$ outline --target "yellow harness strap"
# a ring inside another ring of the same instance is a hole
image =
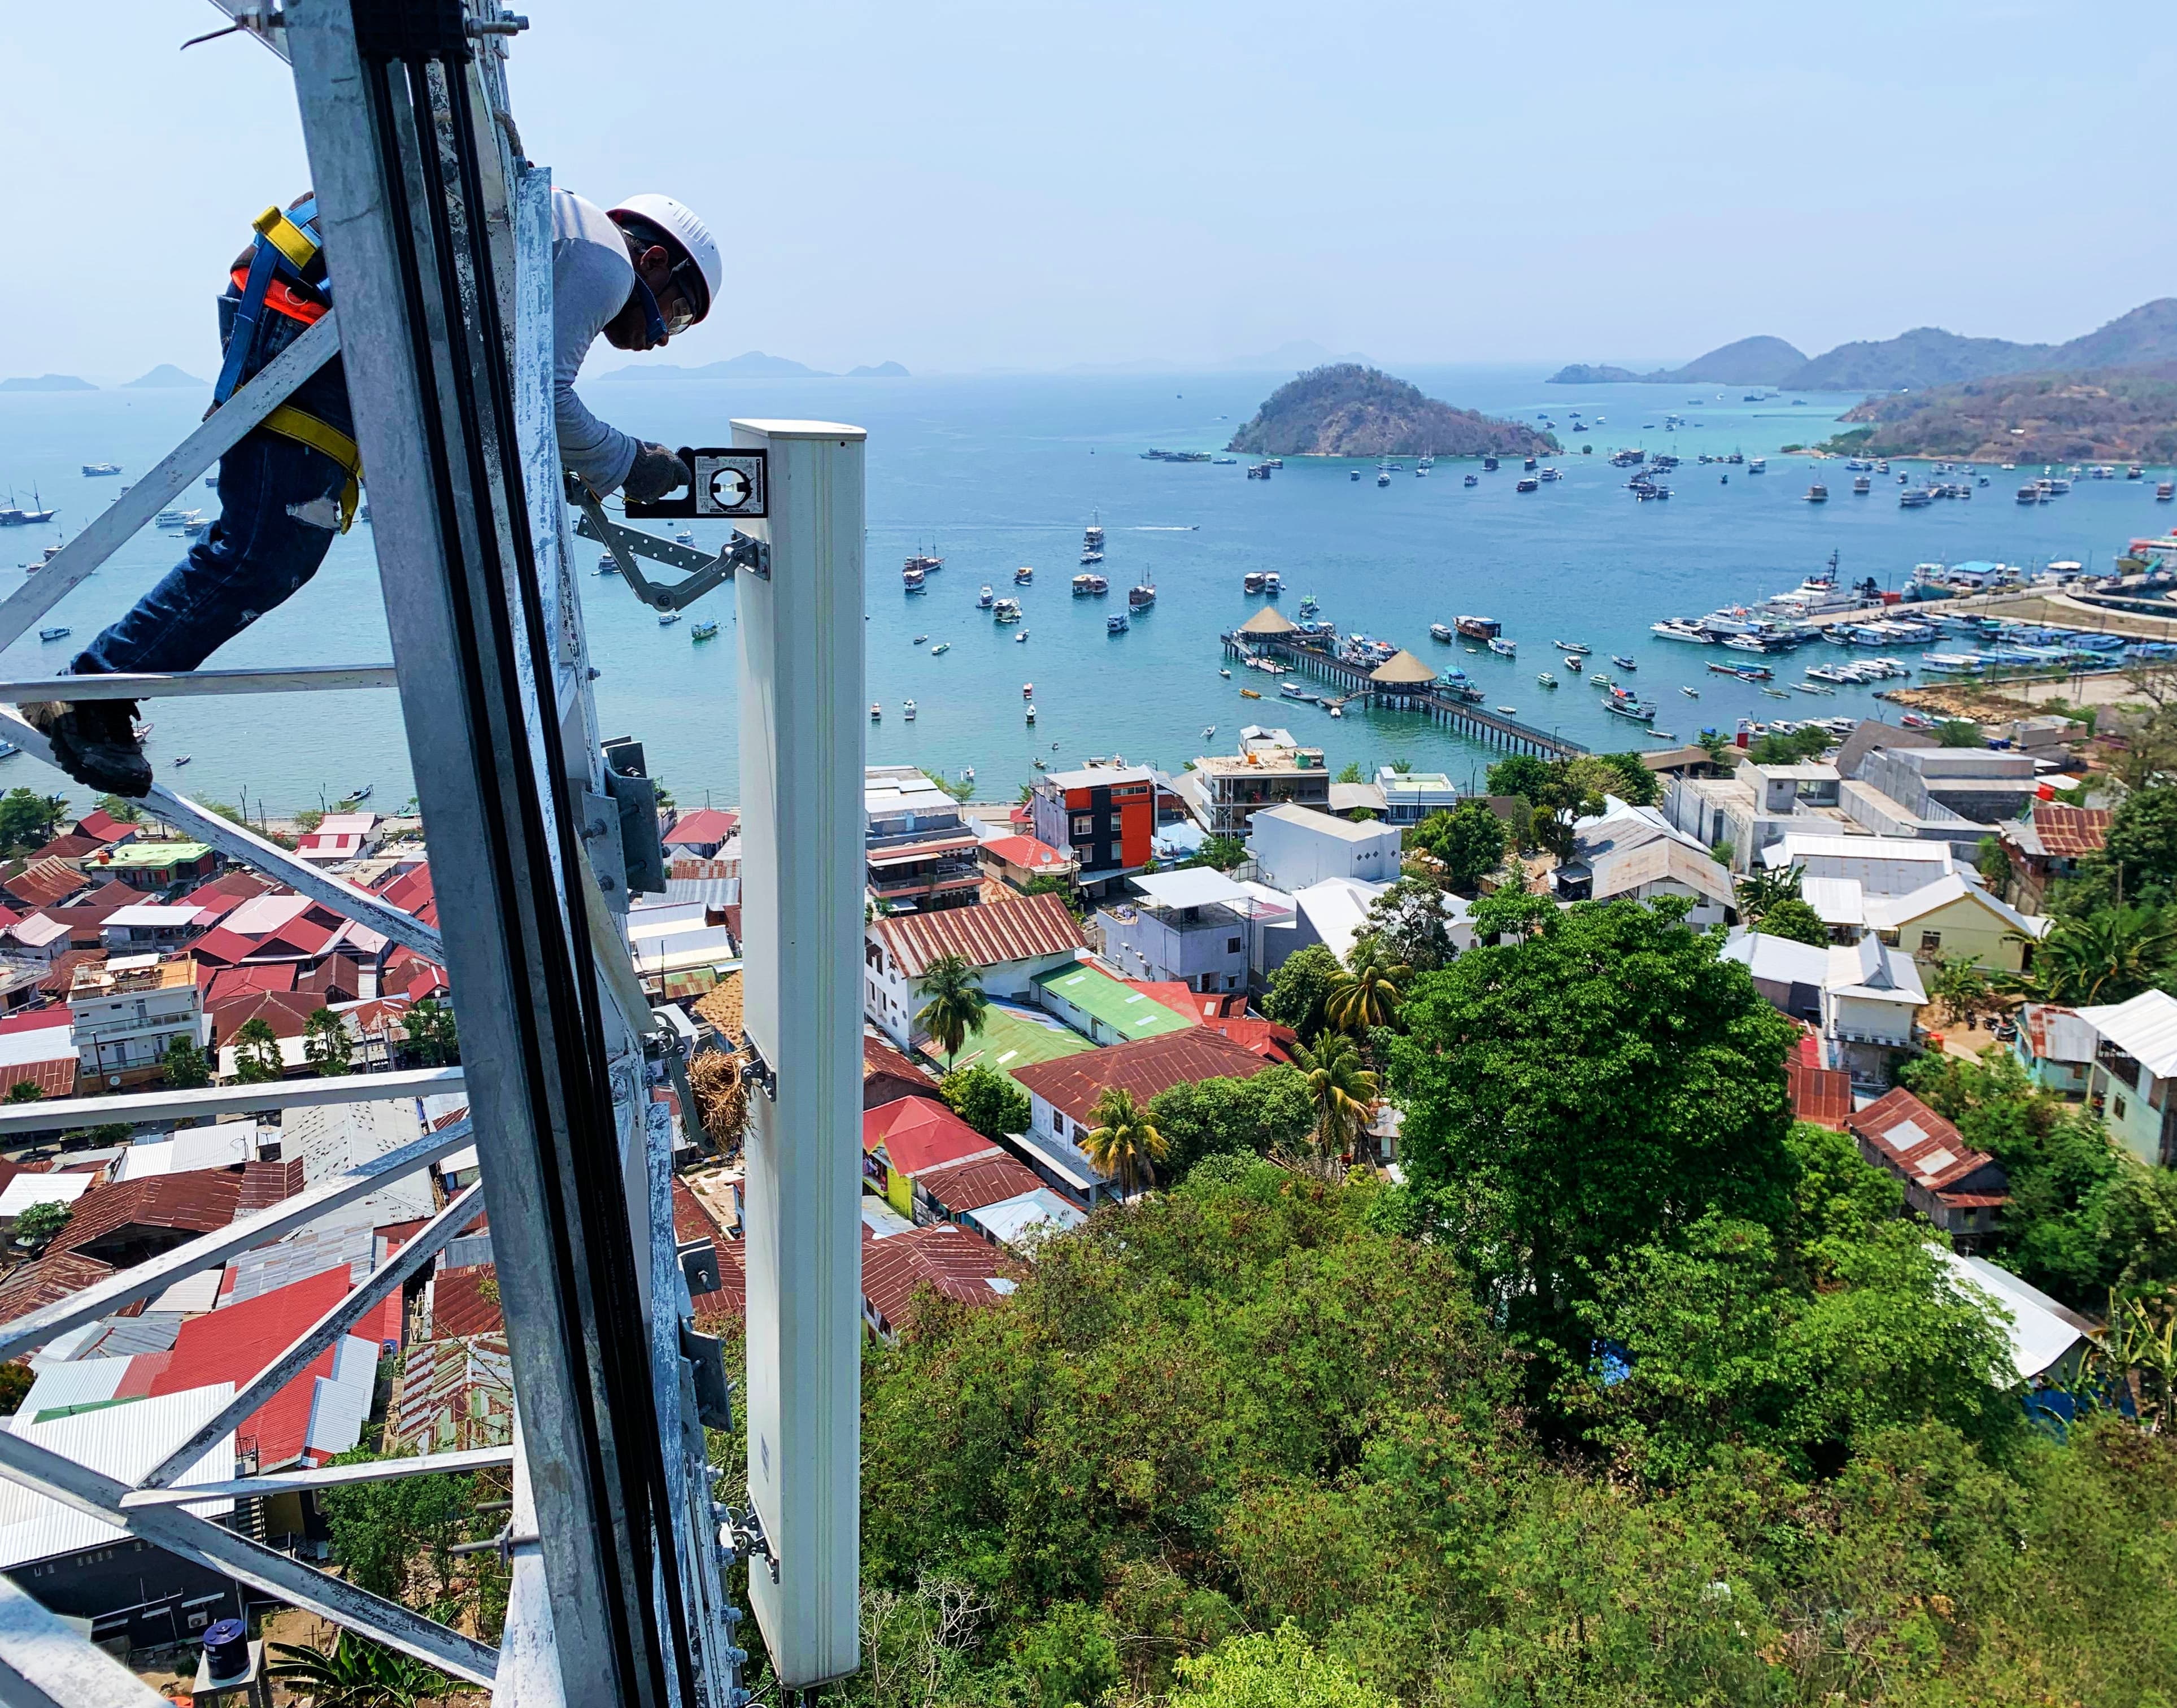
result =
[[[349,477],[341,495],[340,531],[344,534],[352,526],[358,503],[362,467],[359,449],[352,438],[292,405],[282,404],[261,423],[265,430],[288,437],[331,458],[346,470]]]
[[[320,247],[308,234],[290,220],[285,211],[277,206],[270,207],[253,222],[253,228],[276,248],[299,273],[314,259]]]

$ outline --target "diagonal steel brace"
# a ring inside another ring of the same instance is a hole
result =
[[[576,533],[605,544],[624,580],[643,603],[659,611],[679,611],[723,583],[740,569],[767,580],[771,572],[769,544],[736,531],[725,549],[712,559],[679,543],[608,521],[593,491],[571,475],[567,482],[570,498],[582,511],[576,524]],[[694,571],[681,581],[667,587],[651,582],[635,565],[638,555]]]

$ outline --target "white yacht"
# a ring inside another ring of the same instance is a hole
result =
[[[1691,620],[1683,619],[1670,619],[1651,625],[1650,632],[1660,638],[1704,645],[1715,644],[1715,636]]]

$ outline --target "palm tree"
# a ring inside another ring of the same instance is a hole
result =
[[[1801,898],[1802,868],[1793,865],[1779,868],[1757,867],[1737,880],[1737,909],[1742,920],[1749,925],[1758,923],[1772,907],[1783,900]]]
[[[1367,1125],[1371,1107],[1380,1092],[1378,1076],[1363,1067],[1360,1052],[1350,1039],[1334,1031],[1322,1037],[1313,1050],[1296,1044],[1288,1047],[1295,1065],[1305,1076],[1309,1098],[1316,1111],[1315,1143],[1320,1161],[1350,1152]]]
[[[1372,934],[1356,938],[1348,954],[1346,966],[1333,979],[1325,1005],[1325,1018],[1342,1031],[1360,1034],[1372,1027],[1390,1024],[1404,999],[1403,982],[1411,975],[1407,965],[1393,961],[1379,939]]]
[[[280,1680],[316,1708],[404,1708],[442,1698],[457,1688],[455,1682],[418,1660],[341,1631],[330,1652],[300,1645],[270,1644],[276,1660],[266,1669],[268,1675]]]
[[[927,1001],[916,1016],[916,1023],[945,1052],[948,1069],[968,1034],[982,1032],[989,1001],[980,986],[974,967],[960,953],[948,952],[940,956],[927,968],[919,987]]]
[[[1169,1143],[1152,1121],[1148,1110],[1122,1087],[1107,1087],[1099,1095],[1091,1115],[1095,1125],[1083,1140],[1083,1153],[1100,1173],[1118,1181],[1125,1196],[1149,1167],[1169,1155]]]
[[[2157,908],[2140,906],[2103,909],[2084,919],[2062,921],[2034,947],[2032,970],[2000,978],[2003,987],[2041,1001],[2074,1006],[2120,1002],[2152,986],[2177,948],[2177,930]]]

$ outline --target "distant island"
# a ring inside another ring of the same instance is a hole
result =
[[[596,376],[599,381],[630,381],[661,375],[685,378],[828,378],[842,376],[786,358],[772,356],[760,351],[750,351],[734,357],[690,368],[669,364],[632,363]],[[908,370],[896,362],[887,361],[874,366],[856,367],[846,377],[908,378]]]
[[[1279,387],[1233,437],[1227,450],[1267,455],[1325,456],[1527,455],[1560,450],[1554,435],[1430,399],[1412,385],[1360,364],[1341,363],[1315,368]]]
[[[135,379],[126,383],[125,389],[205,389],[206,383],[170,363],[161,363]]]
[[[1806,366],[1808,357],[1787,342],[1774,336],[1757,336],[1722,346],[1678,368],[1638,374],[1620,367],[1574,364],[1561,368],[1547,383],[1560,384],[1638,383],[1672,384],[1715,384],[1770,386],[1788,383],[1786,377]]]
[[[1841,417],[1854,426],[1830,443],[1835,448],[1878,456],[1928,456],[2024,464],[2101,460],[2163,463],[2177,461],[2177,361],[2147,366],[2011,374],[1870,399]]]
[[[1757,336],[1727,345],[1678,369],[1640,373],[1609,365],[1573,364],[1559,369],[1550,383],[1711,383],[1757,385],[1798,390],[1893,391],[1960,385],[1997,376],[2058,372],[2081,373],[2177,362],[2177,297],[2150,301],[2094,331],[2061,345],[2019,343],[2000,339],[1963,336],[1936,327],[1915,328],[1889,340],[1851,341],[1809,360],[1782,339]]]
[[[40,392],[85,391],[99,388],[77,376],[48,374],[39,377],[13,377],[0,380],[0,391]]]

